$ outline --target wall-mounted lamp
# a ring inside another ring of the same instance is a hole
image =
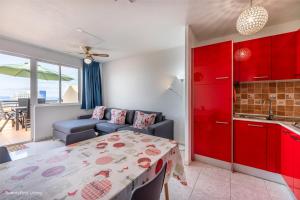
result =
[[[183,85],[182,83],[184,82],[184,78],[180,78],[179,76],[179,79],[177,75],[176,78],[175,76],[169,88],[167,89],[169,90],[176,94],[177,95],[181,97],[182,97],[183,89]]]

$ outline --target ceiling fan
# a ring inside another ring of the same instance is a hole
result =
[[[88,46],[80,46],[80,47],[83,52],[84,53],[79,53],[84,55],[84,62],[87,64],[91,64],[94,59],[94,56],[103,57],[109,57],[109,55],[107,54],[92,53],[91,50],[92,48]]]

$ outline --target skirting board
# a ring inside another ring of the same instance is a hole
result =
[[[233,166],[233,170],[234,172],[238,172],[253,176],[264,179],[270,181],[285,185],[286,184],[282,176],[279,174],[267,171],[255,168],[247,166],[234,163]]]
[[[195,160],[200,161],[204,163],[208,164],[221,168],[229,170],[233,169],[232,168],[232,166],[230,162],[227,162],[220,160],[208,157],[196,154],[194,156]]]
[[[230,162],[227,162],[220,160],[204,156],[196,154],[195,155],[195,160],[212,165],[218,167],[229,170],[233,170],[233,172],[238,172],[253,176],[281,184],[285,184],[285,182],[281,175],[279,174],[274,173],[259,169],[250,167],[244,165],[236,164],[234,162],[233,166]]]

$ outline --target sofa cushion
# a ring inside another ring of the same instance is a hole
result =
[[[125,110],[116,109],[112,109],[111,112],[111,120],[108,122],[116,124],[121,125],[125,124],[126,115],[127,111]]]
[[[88,119],[81,119],[77,120],[67,120],[56,122],[52,125],[54,129],[67,134],[68,133],[74,133],[83,131],[91,129],[94,129],[96,124],[103,122],[106,122],[106,120]]]
[[[133,126],[135,128],[143,129],[147,128],[151,125],[154,124],[156,116],[156,114],[148,114],[138,111],[136,111],[135,116],[135,118]]]
[[[139,110],[135,110],[138,111],[148,114],[156,114],[155,123],[156,123],[160,122],[164,120],[163,118],[164,118],[162,114],[162,112],[147,111]],[[137,116],[134,116],[134,120],[135,118]]]
[[[96,124],[96,129],[101,132],[112,133],[110,132],[115,132],[119,129],[123,127],[126,127],[130,125],[123,124],[125,125],[121,125],[105,122],[103,123]]]
[[[133,124],[135,111],[133,110],[129,110],[123,109],[121,110],[125,110],[127,111],[126,114],[125,124],[129,124],[131,125]],[[111,120],[111,110],[114,109],[120,109],[118,108],[106,108],[105,110],[104,119],[109,120]]]
[[[93,119],[97,119],[99,120],[103,119],[104,115],[105,107],[103,106],[96,106],[94,110],[91,118]]]
[[[135,128],[132,126],[126,126],[128,127],[123,127],[118,129],[118,131],[127,130],[135,132],[143,133],[146,134],[153,135],[153,131],[155,130],[151,129],[141,129]]]

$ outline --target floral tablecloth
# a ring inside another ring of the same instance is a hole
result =
[[[118,132],[95,138],[71,145],[55,149],[43,154],[34,156],[0,165],[0,199],[55,199],[59,200],[76,199],[111,199],[126,200],[130,198],[131,193],[134,188],[152,179],[166,161],[167,163],[166,183],[170,177],[174,177],[185,186],[186,182],[182,160],[178,146],[175,141],[148,135],[126,131]]]

